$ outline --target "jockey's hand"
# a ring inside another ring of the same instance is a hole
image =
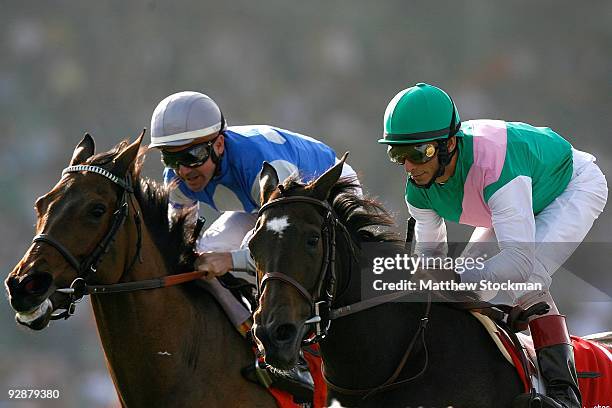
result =
[[[230,252],[206,252],[199,255],[195,262],[195,266],[196,270],[206,272],[203,278],[206,279],[212,279],[218,276],[220,276],[226,273],[233,268],[233,264],[232,257]]]

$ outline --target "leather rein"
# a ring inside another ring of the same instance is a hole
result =
[[[197,271],[145,280],[121,283],[101,285],[91,285],[86,283],[90,278],[96,275],[97,269],[103,257],[109,250],[124,222],[128,218],[130,203],[134,210],[133,216],[137,231],[136,251],[129,265],[124,271],[124,275],[130,272],[138,261],[142,262],[141,254],[142,242],[142,223],[140,213],[134,203],[133,188],[129,174],[121,178],[98,166],[88,165],[76,165],[65,168],[62,172],[62,177],[69,173],[82,172],[96,173],[106,178],[122,188],[122,194],[117,203],[117,209],[113,214],[113,219],[109,230],[90,254],[81,261],[76,257],[59,241],[48,234],[38,234],[33,238],[32,243],[45,243],[56,249],[77,272],[77,276],[68,288],[60,288],[55,291],[69,295],[69,302],[67,306],[57,308],[65,311],[51,316],[51,320],[66,319],[74,314],[77,303],[86,295],[113,294],[168,287],[188,282],[201,278],[206,273]]]
[[[257,295],[258,303],[267,282],[274,280],[279,280],[292,287],[311,305],[312,317],[306,320],[304,324],[315,324],[314,335],[302,341],[303,346],[321,341],[326,337],[332,321],[336,319],[381,305],[406,296],[406,292],[398,292],[376,297],[338,308],[332,310],[332,304],[336,295],[337,285],[336,260],[336,228],[340,229],[351,250],[351,261],[357,259],[353,242],[350,234],[343,223],[339,220],[329,202],[305,196],[284,196],[270,201],[263,205],[258,212],[258,219],[268,209],[282,205],[297,203],[306,203],[323,210],[324,218],[322,229],[324,256],[318,280],[313,295],[295,279],[282,272],[266,272],[261,279],[257,278]],[[432,299],[429,293],[423,317],[420,320],[419,326],[411,340],[399,364],[390,377],[380,385],[365,389],[345,388],[331,382],[325,375],[323,370],[323,376],[328,386],[336,391],[350,395],[363,395],[362,399],[366,399],[372,395],[397,387],[421,377],[427,369],[429,360],[425,337],[425,331],[428,323]],[[425,352],[425,361],[421,370],[415,375],[407,379],[397,380],[406,364],[419,339]],[[280,192],[284,194],[284,189],[279,185]]]

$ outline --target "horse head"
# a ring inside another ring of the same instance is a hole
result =
[[[305,185],[292,178],[287,179],[280,186],[277,174],[273,167],[265,163],[260,176],[261,206],[253,236],[248,244],[256,265],[259,295],[259,307],[254,316],[254,333],[260,350],[264,352],[266,362],[280,369],[287,369],[296,363],[300,347],[305,343],[316,342],[325,337],[330,326],[330,312],[332,303],[336,305],[359,295],[359,276],[351,280],[353,268],[357,266],[360,252],[359,246],[361,241],[374,240],[393,240],[395,236],[389,233],[374,233],[366,228],[373,226],[391,226],[393,221],[381,205],[374,200],[366,199],[357,194],[355,180],[340,179],[345,157],[317,179]]]
[[[37,199],[35,206],[37,221],[35,227],[35,236],[29,249],[4,281],[11,305],[15,311],[17,322],[33,330],[40,330],[46,327],[57,309],[66,309],[68,313],[83,286],[79,282],[107,284],[117,282],[128,264],[137,256],[135,248],[129,249],[126,241],[137,234],[135,223],[125,221],[131,211],[136,212],[131,195],[132,191],[131,176],[144,132],[131,144],[125,141],[116,146],[114,150],[94,156],[95,144],[93,139],[88,133],[75,148],[69,166],[63,171],[61,179],[49,192]]]
[[[254,334],[265,352],[267,362],[280,369],[290,368],[297,362],[298,352],[304,338],[310,332],[310,325],[306,323],[312,315],[314,304],[319,296],[325,296],[324,281],[330,279],[326,274],[325,262],[331,231],[334,227],[331,223],[331,208],[327,201],[331,188],[339,180],[344,159],[306,187],[295,182],[285,187],[280,186],[277,174],[271,165],[264,163],[260,179],[261,200],[263,204],[260,210],[255,232],[249,244],[257,269],[260,294],[260,306],[255,315]]]

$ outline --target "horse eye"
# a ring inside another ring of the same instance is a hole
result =
[[[106,206],[105,206],[101,204],[97,204],[91,209],[90,213],[93,217],[98,218],[102,217],[105,214],[106,210]]]
[[[313,236],[307,239],[307,245],[312,247],[316,247],[319,241],[320,237],[318,236]]]

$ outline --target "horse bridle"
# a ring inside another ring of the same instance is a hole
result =
[[[66,319],[74,314],[76,304],[84,295],[98,295],[122,293],[162,288],[178,285],[197,280],[204,276],[206,272],[197,271],[182,273],[150,279],[112,284],[94,285],[87,284],[87,280],[97,273],[97,268],[103,257],[108,251],[116,235],[128,216],[130,201],[134,210],[134,221],[137,231],[136,251],[128,267],[124,269],[122,277],[131,271],[138,261],[142,262],[141,256],[142,240],[142,225],[140,213],[134,202],[134,191],[129,173],[123,178],[118,177],[110,172],[98,166],[90,165],[76,165],[65,168],[62,172],[62,178],[66,173],[81,172],[89,172],[98,174],[105,177],[122,188],[122,195],[117,204],[117,209],[114,213],[111,226],[92,253],[81,262],[63,245],[57,240],[47,234],[38,234],[33,238],[32,243],[40,242],[48,244],[55,248],[77,272],[77,276],[68,288],[60,288],[55,291],[66,294],[70,297],[68,305],[57,308],[65,311],[51,316],[51,320]],[[193,231],[193,239],[197,238],[204,224],[203,220],[199,219]]]
[[[115,239],[116,235],[128,216],[129,210],[128,196],[130,201],[134,192],[129,174],[123,179],[98,166],[86,165],[75,165],[65,168],[62,172],[62,177],[69,173],[80,172],[89,172],[98,174],[103,176],[122,188],[122,193],[117,202],[117,209],[113,214],[113,219],[109,230],[89,255],[80,262],[63,244],[48,234],[38,234],[33,238],[32,243],[42,242],[50,245],[56,249],[77,272],[77,277],[68,288],[56,289],[61,293],[67,293],[70,297],[69,304],[64,312],[51,316],[52,320],[63,318],[67,319],[70,315],[74,314],[75,305],[84,295],[89,294],[86,282],[97,272],[97,267]],[[138,235],[136,251],[131,262],[126,270],[127,273],[133,268],[140,256],[142,240],[141,222],[139,211],[135,207],[134,218]]]
[[[260,281],[257,273],[257,295],[258,303],[267,282],[271,280],[279,280],[294,288],[311,306],[312,317],[306,320],[303,324],[315,324],[315,329],[314,335],[302,341],[303,346],[318,342],[326,337],[332,320],[362,311],[406,296],[405,292],[399,292],[361,301],[332,310],[332,303],[336,294],[337,277],[336,272],[336,237],[335,233],[336,227],[340,227],[347,240],[351,250],[351,256],[356,259],[355,250],[349,233],[345,226],[339,219],[328,202],[305,196],[282,196],[266,203],[258,210],[258,218],[267,210],[276,206],[293,203],[307,203],[324,210],[324,221],[322,225],[322,234],[324,241],[325,254],[318,280],[313,295],[296,280],[282,272],[271,272],[265,273]],[[424,315],[421,319],[418,327],[398,365],[392,374],[385,382],[378,386],[366,389],[346,388],[333,383],[323,374],[324,380],[331,389],[350,395],[362,395],[362,400],[380,392],[395,388],[419,378],[424,374],[427,369],[429,361],[429,355],[425,340],[425,331],[428,324],[432,301],[431,294],[428,294]],[[418,341],[420,341],[425,352],[425,360],[423,366],[419,372],[407,379],[397,380]],[[278,189],[284,194],[283,186],[279,185]]]
[[[266,272],[261,279],[257,278],[257,296],[258,302],[267,283],[272,280],[279,280],[294,288],[311,306],[312,317],[306,320],[305,324],[315,324],[314,336],[303,340],[303,344],[307,345],[318,342],[326,336],[332,320],[330,316],[331,305],[335,295],[337,282],[336,265],[336,227],[340,227],[350,246],[354,258],[355,254],[349,232],[340,221],[328,202],[305,196],[292,196],[288,197],[284,196],[267,202],[258,210],[258,217],[261,217],[263,213],[273,207],[294,203],[305,203],[310,204],[323,210],[323,216],[324,220],[321,229],[324,251],[324,257],[313,294],[297,281],[283,272]]]

